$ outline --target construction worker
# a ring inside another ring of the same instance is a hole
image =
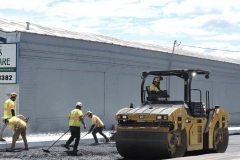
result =
[[[152,84],[150,86],[150,93],[157,93],[161,90],[160,87],[160,82],[162,79],[162,77],[161,77],[157,76],[159,77],[154,77]]]
[[[83,114],[81,110],[82,106],[82,104],[81,102],[77,102],[76,105],[75,109],[72,110],[69,114],[69,119],[68,121],[70,129],[71,135],[67,142],[65,143],[67,144],[61,145],[67,149],[70,149],[69,145],[71,144],[74,139],[75,139],[75,142],[73,147],[73,151],[77,151],[77,149],[80,139],[80,130],[81,122],[84,126],[84,129],[86,129],[86,126],[83,118]]]
[[[15,116],[15,109],[16,109],[15,105],[15,101],[17,97],[17,94],[14,92],[13,91],[10,95],[10,98],[5,101],[4,106],[4,117],[9,118],[13,118],[11,117]],[[0,136],[0,141],[5,141],[7,140],[3,139],[2,134],[3,136],[3,131],[4,131],[7,125],[8,124],[4,124],[1,129]]]
[[[88,134],[92,132],[93,138],[94,136],[95,144],[98,144],[99,143],[96,135],[98,133],[100,134],[105,138],[106,142],[110,142],[110,141],[107,137],[102,131],[103,131],[104,125],[103,123],[98,116],[94,115],[93,115],[91,111],[87,111],[85,115],[83,116],[87,115],[90,119],[91,118],[92,125],[88,133]]]
[[[26,123],[23,119],[27,120],[26,119],[23,115],[17,115],[19,116],[14,116],[10,118],[6,117],[4,117],[2,118],[2,122],[7,125],[9,125],[9,126],[14,132],[13,136],[12,137],[12,141],[11,148],[7,150],[10,151],[14,151],[15,149],[15,145],[18,138],[21,133],[21,135],[24,143],[24,147],[23,150],[29,150],[27,141],[26,136]]]

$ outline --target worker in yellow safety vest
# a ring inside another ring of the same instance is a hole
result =
[[[160,87],[160,82],[162,79],[162,77],[161,77],[157,76],[159,77],[154,77],[152,84],[150,86],[150,93],[157,93],[161,90]]]
[[[107,137],[103,132],[104,124],[98,116],[94,115],[93,115],[91,111],[87,111],[85,115],[83,116],[87,115],[90,119],[91,118],[92,125],[88,133],[88,134],[92,132],[93,138],[94,136],[95,144],[98,144],[99,143],[96,135],[98,133],[104,137],[106,141],[106,142],[110,142],[110,141]]]
[[[77,149],[80,139],[80,130],[81,122],[83,125],[85,130],[86,128],[86,126],[83,118],[83,114],[81,110],[82,106],[82,103],[77,101],[75,109],[72,110],[69,114],[69,118],[68,122],[70,129],[71,135],[67,142],[65,144],[61,145],[67,149],[70,149],[69,146],[75,138],[75,142],[73,147],[73,151],[77,151]]]
[[[24,147],[23,150],[29,150],[28,145],[27,139],[26,136],[26,126],[27,126],[25,121],[21,119],[23,119],[27,120],[26,119],[23,115],[17,115],[19,116],[14,116],[10,118],[6,117],[4,117],[2,118],[2,122],[7,125],[9,125],[9,126],[14,132],[13,136],[12,137],[12,141],[11,148],[7,150],[10,151],[14,151],[15,149],[15,145],[18,138],[21,133],[21,135],[24,143]]]
[[[3,116],[7,118],[13,118],[11,117],[15,116],[15,109],[16,109],[15,105],[15,101],[17,97],[17,94],[14,92],[13,91],[10,95],[10,98],[5,101],[4,106],[4,114]],[[8,124],[4,124],[1,129],[0,136],[0,141],[6,141],[2,136],[5,129],[7,125]]]

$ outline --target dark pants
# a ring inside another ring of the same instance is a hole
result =
[[[70,126],[71,137],[70,137],[66,143],[67,146],[69,146],[72,142],[75,138],[74,149],[77,149],[80,139],[80,127]]]
[[[95,143],[98,143],[98,140],[96,134],[98,133],[104,137],[107,142],[109,140],[106,135],[101,131],[103,131],[103,127],[95,127],[92,132],[93,138],[94,136]]]

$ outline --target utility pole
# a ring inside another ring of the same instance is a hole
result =
[[[171,70],[172,60],[174,52],[175,47],[177,42],[177,40],[175,40],[174,43],[171,56],[170,58],[169,65],[168,69]]]
[[[177,40],[175,40],[173,46],[171,57],[170,57],[168,70],[171,70],[172,60],[174,52],[175,47],[177,43]],[[170,75],[168,78],[167,90],[169,95],[170,95]]]

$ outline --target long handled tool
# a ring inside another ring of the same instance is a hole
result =
[[[50,153],[49,149],[62,138],[70,129],[68,130],[56,141],[47,149],[41,149],[45,152]]]
[[[85,137],[85,136],[89,134],[90,133],[86,133],[85,135],[81,137],[81,139]]]
[[[81,139],[85,137],[85,136],[89,134],[90,133],[86,133],[85,135],[81,137]],[[70,147],[73,147],[75,145],[71,144],[70,143]],[[74,142],[73,141],[73,143],[74,143]]]

